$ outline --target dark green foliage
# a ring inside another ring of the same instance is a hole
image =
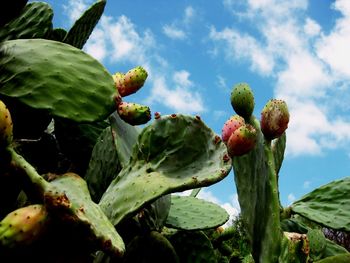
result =
[[[65,37],[67,33],[67,31],[65,29],[61,28],[54,28],[50,33],[49,37],[47,38],[55,41],[63,42],[63,40]]]
[[[4,8],[4,2],[0,9],[0,27],[1,27],[13,19],[18,16],[18,15],[22,10],[26,4],[28,0],[14,0],[10,1],[7,1],[6,4],[6,8]]]
[[[179,263],[185,261],[179,261],[178,257],[172,245],[164,236],[154,230],[148,233],[140,236],[137,236],[127,245],[126,254],[122,262],[125,263],[147,263],[160,262]]]
[[[346,263],[350,262],[350,254],[348,253],[344,254],[342,254],[330,257],[320,260],[314,263]]]
[[[210,263],[216,263],[217,257],[215,253],[214,249],[210,241],[206,235],[201,231],[179,231],[173,235],[169,237],[170,242],[174,247],[177,254],[181,262],[192,263],[199,263],[203,262]]]
[[[170,211],[168,217],[166,221],[166,226],[177,229],[188,230],[211,229],[222,225],[228,220],[229,216],[227,212],[223,208],[218,205],[204,200],[189,196],[179,196],[173,195],[172,197]]]
[[[0,41],[15,39],[45,38],[49,34],[52,29],[52,23],[53,11],[49,5],[45,3],[41,2],[33,2],[27,4],[21,11],[19,16],[0,28]]]

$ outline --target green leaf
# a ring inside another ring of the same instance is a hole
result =
[[[299,214],[308,219],[330,228],[343,231],[350,231],[350,177],[345,177],[345,178],[331,182],[305,195],[299,200],[290,205],[293,212]]]
[[[0,80],[0,93],[15,98],[31,107],[39,109],[46,109],[53,115],[73,120],[79,122],[91,122],[107,118],[115,109],[115,103],[114,99],[117,93],[112,76],[107,71],[99,62],[80,50],[69,45],[49,40],[39,39],[32,39],[30,40],[12,40],[4,42],[2,46],[2,51],[5,55],[1,57]]]
[[[179,196],[173,195],[172,197],[170,209],[168,217],[166,222],[166,226],[177,229],[188,230],[201,230],[214,228],[223,225],[229,218],[229,216],[225,209],[216,204],[204,200],[189,196]]]
[[[132,156],[129,162],[112,182],[101,199],[100,206],[115,226],[122,220],[133,215],[141,208],[147,204],[152,202],[161,196],[174,192],[211,185],[221,180],[227,176],[231,168],[231,161],[223,157],[227,155],[226,146],[217,140],[217,136],[199,119],[194,117],[181,115],[160,117],[142,131],[138,138],[138,143],[134,146]]]

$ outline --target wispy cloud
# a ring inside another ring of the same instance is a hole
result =
[[[141,65],[147,69],[149,77],[146,84],[151,87],[150,95],[144,101],[153,105],[158,104],[180,113],[200,113],[204,111],[204,104],[202,96],[195,84],[190,79],[190,72],[183,69],[175,70],[170,66],[168,61],[158,52],[159,47],[161,44],[157,42],[151,30],[147,29],[139,29],[127,16],[123,15],[115,18],[103,15],[99,23],[95,29],[84,47],[85,51],[100,61],[112,64],[123,63],[128,63],[134,66]],[[70,19],[77,19],[88,5],[89,1],[80,0],[78,1],[70,1],[68,6],[70,11],[69,15]],[[189,23],[195,17],[195,10],[191,7],[187,7],[184,12],[183,24]]]
[[[63,7],[70,20],[70,22],[77,20],[86,9],[92,1],[82,0],[69,0],[67,4],[65,5],[63,5]]]
[[[296,200],[296,199],[295,195],[292,193],[290,193],[287,198],[290,205],[291,204]]]
[[[239,18],[241,22],[247,23],[254,28],[254,34],[241,31],[237,26],[227,27],[219,30],[212,26],[209,35],[214,44],[212,55],[223,55],[217,50],[223,50],[233,61],[243,60],[249,65],[251,70],[263,76],[267,76],[275,80],[274,91],[275,97],[286,100],[290,110],[291,118],[288,132],[288,140],[287,151],[288,155],[320,154],[326,149],[333,149],[339,147],[344,147],[350,143],[350,123],[347,117],[340,113],[349,113],[349,108],[338,109],[342,104],[338,103],[345,94],[338,91],[341,89],[349,91],[350,83],[350,68],[348,64],[350,57],[350,50],[347,45],[350,41],[350,2],[345,0],[336,0],[332,7],[343,15],[337,20],[335,26],[328,35],[324,32],[319,24],[306,15],[308,2],[303,0],[284,1],[280,0],[223,0],[224,6]]]
[[[181,19],[177,19],[173,21],[169,24],[165,24],[162,28],[165,35],[171,39],[182,40],[186,39],[190,33],[190,25],[194,20],[196,16],[196,12],[194,8],[192,6],[188,6],[184,9],[183,16]]]

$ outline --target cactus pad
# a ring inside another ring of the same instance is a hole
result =
[[[81,17],[77,20],[73,26],[68,32],[66,36],[63,41],[64,42],[73,46],[80,49],[83,47],[95,27],[101,16],[104,10],[106,4],[106,0],[99,0],[92,5],[89,9],[85,11]]]
[[[5,54],[1,61],[2,67],[0,70],[0,82],[1,86],[0,93],[12,97],[16,98],[20,101],[34,108],[46,109],[53,115],[70,119],[79,122],[90,122],[104,119],[115,110],[115,98],[117,91],[115,90],[113,78],[100,63],[82,51],[66,44],[49,40],[39,39],[32,39],[30,40],[10,40],[3,43],[2,48]]]
[[[224,224],[229,218],[229,216],[226,210],[215,204],[204,200],[189,196],[179,196],[173,195],[172,198],[170,210],[166,223],[166,226],[178,229],[187,230],[194,230],[215,228],[216,227]]]
[[[52,29],[52,25],[53,11],[49,5],[45,3],[41,2],[33,2],[27,4],[22,10],[19,16],[8,23],[3,27],[0,28],[0,41],[15,39],[45,38],[49,34]]]
[[[114,225],[118,224],[121,220],[134,214],[145,205],[166,194],[214,184],[227,176],[231,168],[231,162],[227,155],[226,147],[221,141],[219,136],[214,134],[199,118],[174,114],[170,116],[163,116],[144,129],[139,136],[137,144],[133,147],[133,153],[129,162],[112,182],[101,199],[100,206]]]
[[[318,188],[302,197],[301,199],[293,203],[291,206],[292,211],[324,226],[343,231],[350,231],[350,203],[349,199],[350,187],[350,176],[342,179],[334,181]]]

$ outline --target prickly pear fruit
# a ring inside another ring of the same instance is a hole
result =
[[[12,143],[13,137],[13,125],[11,116],[9,111],[5,104],[1,101],[0,102],[0,147],[5,147]]]
[[[245,122],[243,118],[241,116],[237,115],[232,115],[229,120],[226,121],[223,127],[222,132],[222,141],[226,144],[229,139],[229,138],[234,131],[240,127],[245,124]]]
[[[231,95],[231,104],[234,110],[237,114],[241,116],[245,119],[249,119],[253,112],[254,108],[255,105],[253,92],[247,83],[239,83],[234,86]]]
[[[266,139],[272,140],[281,136],[288,127],[289,119],[289,113],[287,105],[284,100],[270,99],[264,107],[261,113],[261,129]]]
[[[253,126],[249,124],[245,124],[240,127],[233,132],[227,142],[227,146],[228,152],[231,157],[235,156],[239,156],[243,155],[247,153],[254,148],[255,144],[256,144],[257,134],[256,130]]]
[[[125,74],[118,72],[113,76],[115,83],[116,86],[120,95],[123,97],[127,96],[136,92],[143,86],[145,82],[148,75],[147,71],[143,68],[140,66],[138,66],[130,70]]]
[[[118,113],[122,120],[126,122],[131,125],[139,125],[147,123],[151,118],[151,113],[149,107],[142,105],[134,103],[121,102],[118,106]]]
[[[5,247],[13,247],[17,245],[23,245],[28,244],[34,241],[42,234],[45,229],[45,224],[48,218],[48,214],[45,206],[37,204],[38,205],[32,205],[25,207],[20,208],[8,214],[0,223],[0,244]]]

